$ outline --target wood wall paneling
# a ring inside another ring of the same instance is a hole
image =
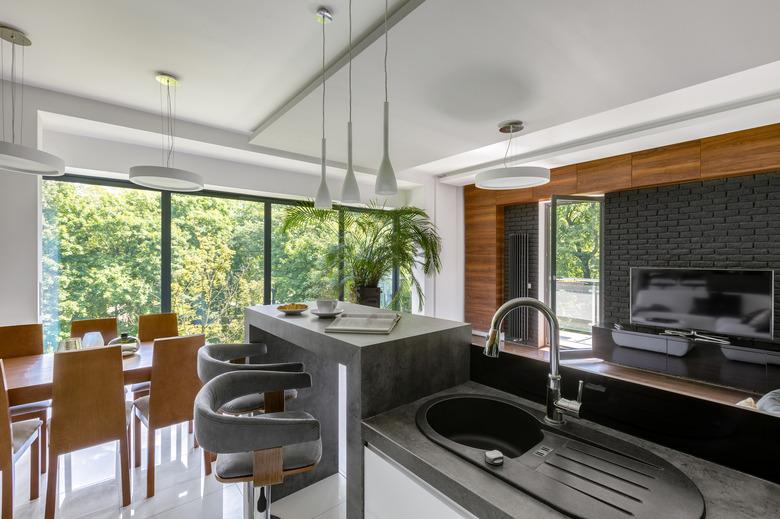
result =
[[[770,171],[780,169],[780,123],[757,128],[701,139],[701,178],[713,178]]]
[[[574,165],[551,169],[551,179],[549,183],[538,187],[533,188],[533,201],[551,199],[553,195],[568,195],[577,193],[577,166]]]
[[[674,183],[679,183],[700,179],[700,166],[701,150],[700,141],[697,140],[634,153],[632,155],[631,188],[643,187]]]
[[[503,223],[498,221],[497,217],[500,206],[496,206],[496,191],[482,190],[467,185],[464,189],[465,237],[465,306],[464,310],[465,320],[471,323],[475,330],[486,330],[495,309],[495,303],[499,295],[497,288],[499,283],[498,278],[502,278],[501,264],[497,253],[503,246],[503,239],[498,235],[499,226],[503,234]]]
[[[524,189],[520,189],[502,190],[496,191],[496,203],[501,206],[506,205],[514,205],[535,202],[537,199],[532,188],[526,188]]]
[[[631,188],[631,155],[627,154],[588,162],[577,165],[577,192],[583,194],[601,194]]]

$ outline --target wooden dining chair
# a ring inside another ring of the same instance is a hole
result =
[[[199,348],[205,344],[205,335],[198,335],[158,339],[154,341],[151,377],[151,390],[149,394],[134,401],[134,463],[136,468],[141,465],[140,452],[140,427],[142,422],[147,428],[147,497],[154,496],[155,478],[155,430],[193,420],[193,408],[195,398],[201,386],[197,371],[197,356]]]
[[[124,399],[124,384],[121,346],[108,347],[59,352],[53,355],[52,416],[50,426],[50,450],[45,515],[46,519],[54,519],[57,500],[58,459],[59,455],[118,440],[121,474],[122,507],[130,505],[129,430],[131,404]]]
[[[139,316],[138,325],[138,337],[141,342],[149,342],[157,339],[169,337],[175,337],[179,335],[177,317],[177,313],[159,313],[157,314],[147,314]]]
[[[162,338],[179,336],[177,313],[159,313],[157,314],[147,314],[139,316],[138,325],[138,339],[142,342],[150,342]],[[133,394],[133,400],[149,394],[150,382],[142,382],[131,385],[131,391]]]
[[[2,519],[12,519],[15,475],[15,464],[28,448],[30,451],[30,500],[36,500],[39,495],[40,451],[42,447],[40,440],[40,433],[43,422],[36,418],[12,423],[9,408],[5,371],[2,360],[0,360],[0,471],[2,471]]]
[[[0,359],[43,354],[43,328],[41,323],[6,326],[0,326]],[[40,433],[42,447],[41,452],[41,473],[45,473],[47,464],[47,425],[48,411],[51,401],[42,401],[10,406],[11,422],[19,422],[36,419],[43,421]]]
[[[83,337],[86,333],[93,332],[101,332],[105,345],[118,336],[117,318],[113,317],[107,318],[86,319],[74,320],[71,321],[71,328],[70,337]]]

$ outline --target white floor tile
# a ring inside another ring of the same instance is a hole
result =
[[[57,519],[199,519],[242,519],[242,486],[237,484],[225,485],[217,482],[213,476],[205,477],[202,464],[202,450],[192,448],[192,436],[186,433],[186,428],[175,428],[158,433],[156,455],[156,490],[154,498],[146,499],[146,449],[144,440],[142,451],[142,468],[131,468],[131,506],[120,508],[120,486],[116,471],[117,456],[114,444],[106,444],[60,457],[59,467]],[[287,519],[343,519],[346,515],[346,482],[343,476],[335,475],[273,503],[273,512]],[[40,499],[29,502],[29,456],[25,455],[16,465],[15,519],[41,519],[44,513],[45,503],[46,475],[41,476]]]
[[[336,474],[283,498],[272,505],[272,513],[281,517],[300,519],[313,519],[338,506],[346,500],[346,481],[341,475]]]
[[[346,506],[346,502],[342,502],[341,504],[316,517],[315,519],[346,519],[346,512],[347,514]]]

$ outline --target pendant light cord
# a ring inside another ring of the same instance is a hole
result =
[[[0,82],[2,85],[2,91],[1,95],[0,102],[2,113],[2,140],[5,141],[5,126],[6,128],[5,119],[5,68],[4,64],[5,62],[4,58],[5,52],[5,40],[1,40],[0,43]]]
[[[11,130],[11,142],[15,144],[16,130],[16,105],[15,101],[16,97],[15,89],[16,82],[15,77],[16,49],[16,45],[12,43],[11,46],[11,108],[12,111],[11,116],[11,121],[12,125]]]
[[[322,22],[322,138],[325,139],[325,102],[326,98],[325,83],[325,27],[326,21],[323,15]]]
[[[510,130],[510,135],[505,153],[503,163],[505,168],[508,167],[507,164],[507,159],[511,145],[512,140],[514,131]]]
[[[349,0],[348,8],[349,26],[349,58],[348,81],[349,103],[349,122],[352,123],[352,0]]]
[[[385,102],[389,101],[388,100],[388,76],[387,72],[388,50],[388,29],[387,24],[388,4],[388,0],[385,0],[384,28],[385,30],[385,42],[384,65],[384,76],[385,98]]]

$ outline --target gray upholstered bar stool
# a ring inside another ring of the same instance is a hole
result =
[[[202,383],[206,383],[218,375],[233,371],[246,371],[257,370],[295,372],[302,372],[304,368],[302,363],[254,364],[233,362],[246,359],[250,361],[267,354],[267,346],[262,343],[238,343],[234,344],[213,344],[203,346],[198,353],[198,375]],[[263,412],[277,412],[284,411],[286,402],[297,398],[297,392],[294,388],[283,392],[275,392],[267,394],[257,393],[242,396],[225,404],[221,411],[226,414],[239,415]],[[211,474],[211,468],[212,456],[207,449],[203,449],[204,470],[206,475]]]
[[[265,364],[237,363],[232,361],[257,358],[268,353],[264,343],[238,343],[236,344],[212,344],[203,346],[198,353],[198,375],[201,381],[205,383],[221,374],[233,371],[243,371],[262,370],[269,371],[302,372],[304,368],[302,363],[297,362]],[[269,411],[279,411],[284,410],[284,402],[297,398],[297,392],[294,388],[283,392],[284,399],[281,401],[282,392],[269,394],[257,393],[243,396],[225,404],[222,410],[223,413],[239,415],[265,411],[267,406]]]
[[[264,493],[257,505],[258,510],[265,513],[265,519],[271,519],[271,485],[282,483],[285,477],[314,470],[320,461],[322,450],[319,421],[306,412],[298,411],[267,413],[250,416],[225,415],[221,411],[226,403],[242,396],[311,387],[311,378],[308,373],[263,371],[254,370],[224,373],[212,379],[202,387],[195,400],[194,419],[196,437],[203,448],[217,454],[216,478],[223,483],[244,482],[244,519],[253,519],[255,506],[254,491],[255,486],[263,487]]]

